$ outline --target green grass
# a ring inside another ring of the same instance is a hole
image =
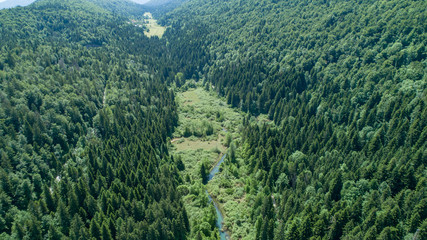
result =
[[[181,139],[174,143],[174,145],[176,148],[176,152],[179,152],[189,150],[198,150],[200,149],[210,151],[217,151],[224,152],[225,148],[220,141],[216,140],[210,141],[196,140],[192,140],[188,138],[181,138]]]
[[[148,17],[147,21],[146,26],[148,29],[148,31],[145,31],[144,34],[148,37],[157,36],[161,39],[163,35],[166,30],[166,27],[162,26],[157,23],[157,20],[153,19],[151,13],[145,13],[144,16]]]
[[[183,106],[190,105],[200,104],[201,100],[199,97],[200,93],[199,89],[193,89],[189,91],[187,91],[182,93],[181,98]],[[199,92],[199,96],[198,94]]]
[[[206,91],[200,87],[194,89],[194,88],[184,92],[177,93],[177,100],[179,104],[179,115],[180,123],[178,128],[173,137],[182,137],[184,132],[185,127],[196,130],[203,128],[203,124],[212,124],[214,131],[213,135],[210,139],[214,140],[218,134],[225,135],[225,132],[221,130],[224,128],[231,132],[237,131],[239,126],[241,126],[242,118],[241,114],[233,109],[229,108],[227,104],[223,100],[216,97],[216,93]],[[208,135],[203,137],[209,137]]]
[[[232,232],[231,239],[254,239],[254,226],[249,222],[250,216],[250,202],[253,197],[244,192],[244,167],[238,169],[228,161],[221,165],[223,170],[214,177],[206,186],[201,184],[200,171],[201,164],[205,162],[210,166],[214,165],[227,150],[225,145],[226,139],[226,134],[230,134],[235,143],[240,142],[240,133],[242,129],[243,114],[231,108],[213,92],[208,92],[200,87],[188,89],[182,92],[177,92],[177,101],[179,105],[179,125],[176,129],[171,142],[171,151],[174,156],[181,156],[186,169],[181,173],[185,179],[191,179],[181,187],[188,189],[188,194],[183,198],[193,228],[197,230],[199,225],[204,221],[203,217],[209,209],[203,202],[208,200],[205,192],[206,188],[212,196],[217,200],[220,208],[224,214],[224,226]],[[193,135],[184,137],[185,128],[189,128]],[[212,134],[206,134],[206,130],[209,125],[213,128]],[[239,166],[243,164],[238,157]],[[194,231],[190,237],[194,237]]]

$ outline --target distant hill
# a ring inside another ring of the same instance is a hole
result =
[[[88,0],[86,1],[92,2],[97,5],[114,13],[117,14],[124,16],[129,15],[138,16],[136,15],[141,15],[146,11],[145,7],[139,4],[137,4],[133,1],[127,0],[108,0],[110,1],[102,0]]]
[[[94,3],[97,5],[107,9],[117,14],[126,15],[130,14],[131,15],[138,15],[144,12],[143,7],[134,3],[143,4],[148,2],[151,0],[136,0],[132,1],[128,0],[86,0]],[[0,9],[16,7],[17,6],[26,6],[36,1],[37,0],[0,0]],[[165,2],[164,0],[161,2]]]
[[[150,1],[142,0],[137,0],[134,2],[145,2],[145,5],[149,6],[153,6],[153,7],[165,5],[174,4],[178,4],[184,1],[182,0],[148,0]]]
[[[4,1],[0,1],[0,9],[16,7],[17,6],[26,6],[34,2],[36,0],[6,0]]]
[[[149,0],[131,0],[134,2],[140,4],[145,4],[151,1]]]

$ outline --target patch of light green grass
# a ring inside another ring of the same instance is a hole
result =
[[[183,92],[178,92],[177,97],[179,116],[179,125],[176,129],[172,146],[172,155],[180,156],[186,168],[182,173],[184,178],[191,181],[185,183],[184,187],[192,192],[183,198],[191,221],[196,225],[208,207],[202,204],[206,197],[202,189],[207,189],[210,194],[218,201],[219,207],[225,215],[224,220],[224,226],[232,232],[231,239],[254,239],[254,227],[250,220],[250,214],[251,195],[245,192],[245,168],[236,166],[227,161],[221,166],[222,170],[206,186],[201,184],[200,173],[201,164],[205,162],[210,166],[214,165],[227,150],[225,146],[226,135],[230,135],[237,147],[240,140],[240,134],[243,129],[242,124],[243,114],[227,105],[224,99],[218,98],[215,92],[209,92],[200,87],[187,89]],[[210,125],[214,131],[210,134],[206,134],[206,128]],[[191,131],[192,136],[183,137],[186,129]],[[240,166],[244,165],[240,157],[238,161]]]

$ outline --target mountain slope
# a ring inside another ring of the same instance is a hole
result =
[[[223,133],[229,151],[219,171],[208,185],[209,192],[224,212],[224,228],[230,231],[231,239],[427,239],[427,96],[427,53],[427,1],[373,0],[324,1],[279,0],[173,1],[161,8],[150,8],[168,28],[162,39],[145,37],[142,29],[128,22],[130,17],[138,16],[147,8],[124,0],[40,0],[28,7],[0,10],[0,213],[0,239],[187,239],[216,239],[215,209],[208,204],[204,186],[209,160],[202,157],[218,153],[205,139],[220,141],[213,133]],[[223,115],[233,110],[211,109],[214,94],[220,95],[230,106],[247,113],[242,123]],[[205,152],[192,149],[196,138],[182,139],[174,144],[191,152],[171,157],[171,138],[182,133],[183,137],[198,136],[198,144],[207,148]],[[174,89],[184,90],[196,86],[206,88],[186,92],[179,125]],[[184,203],[191,209],[190,223]],[[182,2],[178,9],[164,13]],[[202,112],[196,105],[204,104]],[[226,134],[227,126],[234,129]]]
[[[100,6],[114,13],[114,14],[118,14],[123,16],[127,16],[131,15],[136,16],[142,16],[146,9],[145,7],[132,1],[128,0],[110,0],[106,1],[102,0],[89,0],[92,2],[99,6]]]
[[[93,2],[97,5],[107,9],[112,12],[117,14],[126,15],[124,16],[131,15],[138,16],[143,14],[145,11],[143,6],[137,4],[133,1],[127,0],[110,0],[106,1],[100,0],[89,0],[89,2]],[[36,1],[37,0],[7,0],[0,3],[0,9],[16,7],[17,6],[26,6]]]
[[[1,34],[0,71],[0,239],[185,239],[190,226],[177,186],[182,181],[172,157],[168,154],[167,141],[177,123],[176,106],[173,93],[165,85],[165,78],[170,78],[164,69],[171,65],[164,55],[166,45],[159,40],[146,38],[141,29],[127,23],[126,19],[89,1],[79,0],[51,0],[40,1],[28,7],[0,11]]]
[[[226,225],[237,233],[232,238],[265,239],[369,239],[373,238],[396,239],[413,237],[418,229],[426,229],[426,211],[421,211],[427,200],[425,171],[427,123],[427,98],[426,52],[427,36],[426,13],[427,5],[425,1],[318,1],[237,1],[217,1],[195,0],[186,3],[162,19],[163,24],[174,26],[166,37],[172,49],[177,49],[176,55],[186,55],[193,68],[185,68],[184,75],[188,78],[203,79],[208,89],[214,88],[219,95],[226,97],[228,103],[250,114],[245,122],[244,139],[240,149],[240,160],[232,166],[237,168],[245,187],[246,199],[254,207],[245,214],[250,215],[255,228],[249,233],[240,232],[238,219],[225,218]],[[250,116],[266,118],[265,124],[257,124]]]

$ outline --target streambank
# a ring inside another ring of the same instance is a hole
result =
[[[176,98],[178,105],[179,123],[172,137],[171,144],[171,151],[175,159],[180,163],[182,177],[185,179],[182,188],[184,194],[183,199],[185,203],[192,229],[190,238],[194,238],[198,235],[207,237],[212,236],[214,233],[219,235],[221,240],[234,238],[229,231],[222,232],[221,230],[229,230],[224,228],[224,218],[236,215],[231,211],[224,212],[226,204],[233,204],[233,199],[228,196],[224,191],[210,195],[207,189],[217,189],[219,181],[218,177],[223,177],[220,169],[227,156],[227,147],[223,144],[227,142],[227,135],[232,138],[242,122],[243,118],[241,114],[233,109],[229,108],[225,101],[220,99],[214,94],[204,90],[202,86],[195,88],[191,88],[185,91],[176,93]],[[206,185],[202,185],[201,176],[202,163],[204,166],[205,181]],[[218,201],[214,198],[222,199],[226,195],[230,200],[223,202]],[[209,223],[211,228],[208,229],[206,223]],[[223,179],[228,182],[230,179]],[[185,132],[187,137],[183,136]],[[213,203],[214,209],[211,208]]]
[[[223,220],[224,216],[218,204],[212,196],[206,191],[207,196],[208,194],[209,203],[211,203],[212,202],[215,208],[217,216],[216,225],[219,231],[220,239],[222,240],[226,240],[230,239],[230,234],[223,227]],[[225,158],[227,154],[224,154],[221,158],[219,162],[215,165],[209,173],[208,179],[208,183],[212,180],[215,175],[219,172],[220,166],[224,161]]]

